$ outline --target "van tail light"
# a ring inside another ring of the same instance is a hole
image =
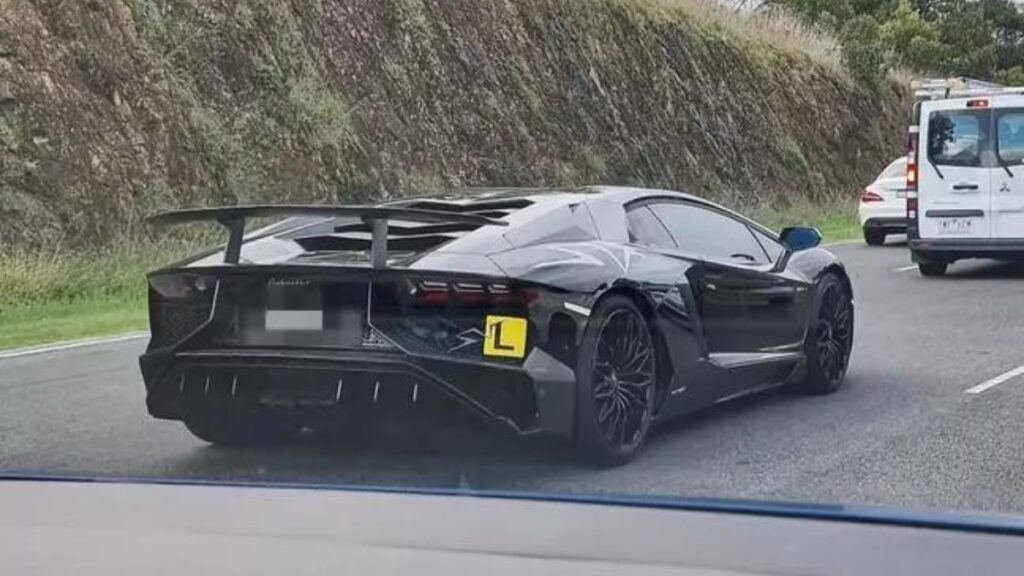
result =
[[[918,150],[919,134],[915,126],[913,127],[909,135],[906,177],[906,212],[908,220],[916,220],[918,215]]]
[[[878,202],[884,201],[884,198],[880,195],[874,192],[865,189],[861,191],[859,199],[861,203],[865,203]]]

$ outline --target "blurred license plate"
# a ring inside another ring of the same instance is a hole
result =
[[[272,331],[323,330],[324,323],[323,310],[267,310],[265,317],[265,330]]]
[[[943,218],[938,221],[938,230],[940,234],[949,235],[968,235],[973,233],[974,228],[974,219],[966,218]]]

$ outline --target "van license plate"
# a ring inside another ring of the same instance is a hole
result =
[[[947,235],[969,235],[973,233],[974,220],[967,218],[945,218],[938,221],[938,230],[940,234]]]

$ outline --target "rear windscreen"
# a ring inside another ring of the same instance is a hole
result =
[[[1007,164],[1024,164],[1024,109],[1000,110],[997,116],[997,153],[1001,161]]]
[[[936,111],[929,116],[927,151],[929,160],[935,164],[962,166],[982,166],[982,154],[988,145],[990,114],[989,110]]]
[[[880,179],[891,179],[904,177],[906,172],[906,158],[899,158],[891,163],[878,177]]]

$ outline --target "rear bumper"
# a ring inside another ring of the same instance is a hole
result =
[[[1024,239],[989,239],[985,238],[955,239],[924,239],[911,237],[908,242],[914,262],[938,260],[949,260],[973,258],[987,258],[1007,260],[1024,260]]]
[[[874,217],[866,219],[861,223],[864,230],[884,230],[888,232],[902,232],[907,230],[907,221],[906,217]]]
[[[574,433],[575,379],[572,369],[539,348],[534,348],[520,367],[412,356],[404,352],[351,349],[264,349],[152,350],[141,356],[140,363],[147,391],[147,408],[153,417],[180,420],[190,402],[252,403],[312,420],[341,419],[354,414],[363,417],[386,413],[431,418],[444,425],[449,416],[468,416],[521,436],[539,433],[569,438]]]

